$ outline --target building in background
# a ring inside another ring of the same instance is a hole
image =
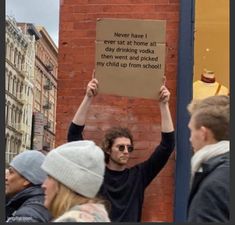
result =
[[[32,24],[22,23],[17,23],[14,18],[6,16],[6,29],[5,38],[6,40],[5,65],[5,125],[6,125],[5,140],[6,163],[9,163],[14,156],[27,149],[49,149],[54,146],[55,126],[56,89],[57,83],[55,76],[57,76],[57,48],[43,27],[37,28]],[[34,125],[35,121],[33,116],[34,112],[41,113],[43,116],[43,132],[42,130],[43,140],[40,144],[35,146],[33,140],[37,139],[37,136],[34,132]],[[40,59],[43,65],[48,61],[48,57],[54,66],[53,70],[49,71],[44,69],[42,73],[38,73],[38,63]],[[47,101],[52,102],[50,110],[45,107],[46,99]],[[40,87],[38,90],[38,76],[41,80]],[[39,107],[37,107],[37,102],[38,96],[40,96]],[[52,85],[47,88],[48,81],[52,81]],[[42,56],[41,59],[38,55]],[[43,48],[40,46],[46,46]],[[48,45],[48,40],[50,40]],[[50,137],[48,141],[48,136]]]
[[[6,135],[5,139],[6,153],[6,162],[9,162],[17,154],[22,151],[31,147],[32,116],[33,106],[33,87],[35,56],[35,41],[39,38],[37,31],[32,35],[25,35],[19,27],[14,19],[7,16],[6,21],[6,61],[5,65],[6,69],[5,74],[5,89],[6,93],[5,112]]]
[[[37,29],[41,36],[41,38],[37,41],[36,45],[37,51],[36,50],[35,71],[35,79],[34,112],[34,127],[33,132],[34,136],[33,141],[33,149],[41,149],[47,151],[54,147],[55,139],[56,112],[57,92],[57,75],[58,65],[57,60],[58,54],[58,50],[56,46],[51,38],[45,29],[41,26],[36,26]]]

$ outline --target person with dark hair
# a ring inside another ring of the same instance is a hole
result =
[[[105,155],[105,161],[108,165],[109,161],[110,155],[109,153],[114,143],[117,138],[126,138],[130,140],[130,144],[131,145],[127,146],[128,150],[128,152],[132,152],[134,150],[133,145],[133,138],[128,128],[120,127],[113,127],[107,130],[105,135],[101,146],[104,151]],[[125,149],[125,145],[118,145],[119,151],[124,151]]]
[[[166,87],[163,84],[159,93],[159,103],[161,115],[161,125],[162,139],[159,145],[155,149],[149,158],[145,161],[130,168],[127,168],[127,164],[131,153],[134,149],[133,138],[130,132],[127,128],[119,127],[110,128],[105,135],[102,144],[102,149],[105,153],[106,168],[105,171],[104,181],[99,193],[110,202],[111,206],[110,218],[112,222],[140,222],[145,189],[163,168],[166,164],[174,148],[174,129],[168,103],[169,101],[170,93]],[[68,142],[83,139],[82,133],[85,126],[86,117],[93,98],[96,96],[98,89],[98,80],[94,78],[88,83],[85,96],[74,117],[68,131]]]
[[[51,218],[51,214],[49,212],[44,206],[44,193],[41,187],[41,185],[47,176],[45,172],[40,168],[44,160],[45,156],[37,150],[27,150],[14,157],[9,166],[8,171],[5,178],[5,194],[7,199],[6,206],[6,222],[49,222]]]
[[[188,106],[188,110],[191,116],[188,126],[191,132],[190,140],[193,148],[194,154],[191,160],[191,178],[190,187],[191,189],[188,201],[188,209],[187,216],[188,222],[228,222],[230,217],[229,202],[230,189],[229,185],[230,181],[230,156],[229,127],[230,114],[229,97],[221,95],[209,97],[202,100],[193,100]]]

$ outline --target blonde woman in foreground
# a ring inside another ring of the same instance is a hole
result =
[[[43,184],[42,187],[45,193],[45,199],[44,204],[51,212],[54,219],[53,222],[110,222],[107,212],[102,200],[96,198],[96,194],[97,194],[103,181],[104,172],[105,168],[104,155],[103,151],[91,141],[74,141],[60,146],[48,153],[44,162],[42,168],[48,175],[48,177]]]

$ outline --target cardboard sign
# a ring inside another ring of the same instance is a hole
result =
[[[154,99],[158,98],[159,90],[162,84],[162,78],[164,74],[165,66],[165,21],[155,20],[140,20],[118,19],[98,19],[96,27],[96,75],[95,75],[99,82],[99,93],[112,94],[122,96],[137,97]]]

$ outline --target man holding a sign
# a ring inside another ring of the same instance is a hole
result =
[[[132,136],[130,132],[127,128],[117,127],[112,128],[106,132],[103,142],[102,148],[106,156],[106,168],[104,182],[99,193],[111,203],[110,217],[112,222],[140,222],[141,218],[142,206],[144,198],[144,192],[146,188],[162,169],[167,162],[174,148],[175,143],[174,134],[174,129],[168,103],[170,97],[170,93],[166,87],[162,85],[159,92],[159,104],[161,115],[161,125],[162,139],[160,144],[155,149],[148,160],[129,168],[126,167],[131,153],[134,149]],[[68,141],[83,140],[82,134],[85,124],[86,117],[93,98],[96,96],[98,89],[98,80],[94,78],[88,83],[86,94],[73,119],[68,132]]]

